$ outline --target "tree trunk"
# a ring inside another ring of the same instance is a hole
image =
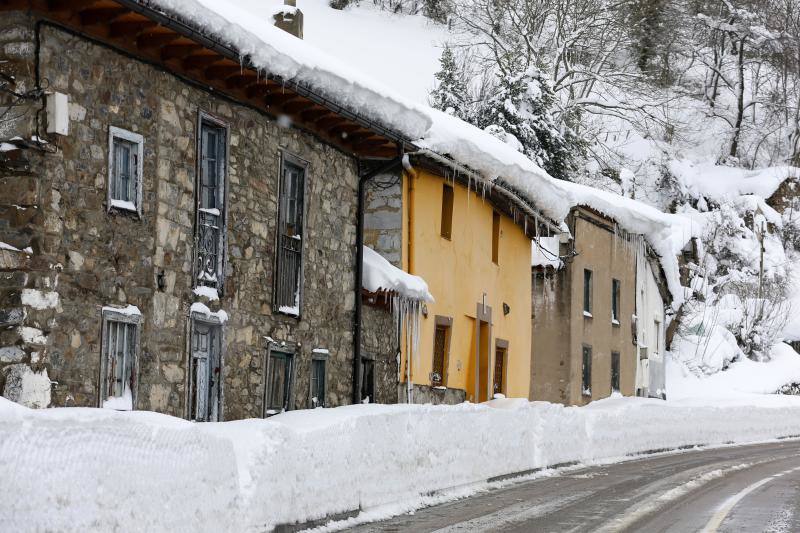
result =
[[[745,38],[741,37],[739,41],[739,45],[737,63],[737,67],[738,77],[736,90],[737,94],[737,113],[729,155],[732,157],[737,157],[740,135],[744,112],[744,92],[745,88],[744,77],[744,60]]]

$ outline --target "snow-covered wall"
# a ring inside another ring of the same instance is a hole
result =
[[[494,406],[367,405],[289,412],[272,418],[222,423],[199,424],[148,412],[118,412],[80,408],[30,410],[0,399],[0,531],[70,530],[74,531],[147,530],[174,531],[265,531],[278,524],[309,520],[356,509],[398,512],[417,504],[425,494],[482,482],[488,478],[571,461],[588,463],[609,460],[641,452],[697,444],[716,445],[757,441],[800,434],[800,402],[775,397],[763,405],[713,407],[614,397],[580,408],[520,400],[494,400]]]

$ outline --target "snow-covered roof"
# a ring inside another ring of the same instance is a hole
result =
[[[363,288],[371,292],[377,292],[381,291],[392,292],[406,298],[428,302],[434,301],[427,284],[422,277],[409,274],[393,265],[381,255],[368,246],[363,246],[363,277],[362,284]]]
[[[445,113],[406,99],[387,86],[352,68],[337,58],[273,26],[268,18],[254,17],[251,12],[234,5],[213,0],[149,0],[148,5],[172,14],[193,25],[207,36],[226,43],[257,68],[311,90],[353,113],[378,123],[400,135],[421,150],[428,150],[450,158],[474,171],[488,181],[501,179],[553,221],[562,222],[574,206],[587,205],[612,218],[627,231],[644,235],[664,262],[664,270],[670,280],[670,289],[677,301],[682,299],[675,257],[692,235],[689,222],[683,217],[665,214],[645,204],[586,186],[556,180],[522,153],[486,132]]]

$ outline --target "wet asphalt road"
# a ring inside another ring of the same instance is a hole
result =
[[[741,446],[654,456],[612,465],[567,471],[555,476],[516,483],[465,499],[420,510],[412,515],[403,515],[387,521],[361,525],[347,531],[362,532],[592,532],[623,531],[662,532],[800,532],[800,441],[794,440],[759,445]]]

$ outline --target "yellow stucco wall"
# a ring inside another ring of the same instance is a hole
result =
[[[416,363],[412,363],[412,384],[431,386],[435,316],[453,317],[445,386],[466,390],[467,400],[475,401],[475,360],[476,314],[485,294],[485,304],[491,308],[491,327],[482,329],[490,334],[489,367],[488,385],[492,383],[496,345],[498,338],[508,342],[504,384],[505,394],[510,397],[528,397],[530,384],[531,308],[530,243],[522,228],[505,215],[501,215],[498,264],[492,262],[492,236],[493,206],[473,190],[418,168],[415,177],[404,174],[403,207],[403,265],[406,270],[425,278],[436,301],[427,305],[429,315],[422,320],[419,353]],[[454,187],[452,234],[450,241],[441,236],[441,217],[443,186],[445,182]],[[401,363],[402,381],[406,380],[405,349]],[[503,303],[510,307],[510,312],[504,316]]]

